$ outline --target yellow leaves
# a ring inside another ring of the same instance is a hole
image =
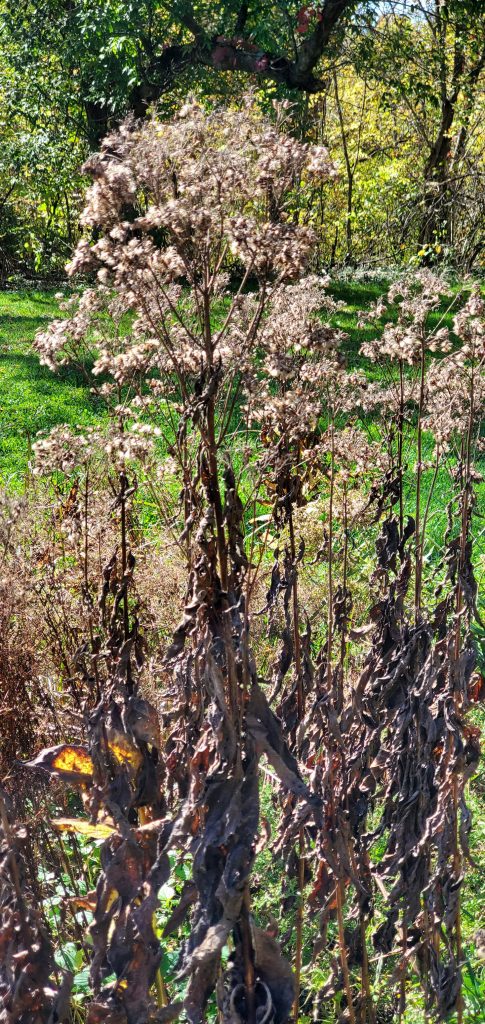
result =
[[[74,818],[61,817],[52,819],[51,824],[57,831],[80,835],[90,839],[98,839],[105,840],[118,833],[115,824],[111,821],[93,822],[80,818]],[[157,819],[155,820],[141,823],[139,827],[134,830],[138,840],[142,840],[144,836],[148,836],[158,833],[165,823],[165,819]],[[140,816],[143,808],[139,810]]]
[[[140,751],[124,733],[114,732],[109,735],[108,742],[108,746],[110,751],[114,757],[120,764],[124,764],[128,766],[135,772],[140,768],[143,759]]]
[[[52,768],[60,772],[73,772],[87,776],[93,775],[93,763],[91,758],[84,747],[64,746],[55,757],[52,764]]]
[[[46,749],[40,752],[34,760],[25,763],[28,767],[39,768],[57,776],[67,782],[82,784],[90,784],[93,778],[94,766],[91,758],[86,748],[82,746],[65,744]]]
[[[26,766],[33,768],[39,768],[44,770],[68,783],[89,785],[93,782],[94,770],[93,761],[86,747],[79,745],[64,744],[55,747],[44,749],[33,760],[26,762]],[[138,772],[142,764],[143,757],[141,752],[129,736],[114,730],[109,732],[108,739],[108,747],[115,760],[121,765],[128,767],[134,773]]]
[[[54,828],[61,832],[67,832],[93,839],[107,839],[116,831],[114,826],[106,823],[92,823],[83,819],[76,819],[62,818],[53,819],[51,823]]]

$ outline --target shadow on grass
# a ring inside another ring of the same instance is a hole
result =
[[[34,336],[38,329],[52,322],[53,316],[46,314],[33,314],[35,313],[12,315],[9,313],[0,315],[0,342],[7,343],[14,341],[16,343],[30,344]]]
[[[98,411],[104,408],[104,402],[90,392],[89,383],[81,370],[71,365],[61,366],[55,373],[48,367],[40,363],[38,356],[32,352],[21,352],[17,351],[0,352],[0,365],[5,364],[6,366],[15,364],[17,368],[17,376],[21,379],[31,383],[34,390],[37,382],[45,382],[51,385],[55,391],[60,383],[83,389],[85,392],[86,402]]]
[[[396,323],[398,312],[397,305],[390,305],[382,321],[372,322],[359,327],[357,321],[359,312],[367,310],[380,296],[385,298],[389,285],[388,281],[380,281],[356,283],[336,281],[330,284],[328,291],[336,299],[345,303],[345,308],[337,312],[332,319],[333,325],[343,330],[349,336],[343,345],[343,352],[347,360],[349,369],[363,369],[370,379],[379,379],[384,374],[378,363],[373,364],[359,353],[363,343],[380,336],[386,323]],[[456,288],[451,288],[452,296],[444,297],[438,308],[428,315],[428,329],[446,326],[450,330],[453,341],[458,341],[452,331],[454,317],[470,292],[466,287],[462,293]],[[405,373],[411,372],[410,368],[405,367]]]
[[[337,280],[331,282],[328,288],[328,293],[338,300],[343,301],[350,307],[356,309],[365,309],[377,298],[386,292],[389,283],[384,280],[379,281],[351,283],[351,282]]]

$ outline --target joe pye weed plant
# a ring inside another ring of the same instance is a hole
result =
[[[83,797],[84,816],[57,818],[57,830],[102,838],[100,872],[92,902],[89,1023],[138,1024],[181,1016],[196,1024],[215,1011],[221,1021],[265,1024],[327,1013],[349,1022],[382,1020],[381,968],[384,963],[393,1020],[405,1020],[409,988],[420,984],[427,1018],[465,1020],[462,976],[466,958],[459,900],[472,826],[464,792],[478,760],[478,737],[465,715],[477,692],[471,626],[477,614],[472,540],[477,472],[473,462],[483,404],[483,302],[475,289],[457,310],[453,338],[429,320],[439,307],[447,285],[427,270],[399,283],[372,313],[377,320],[395,302],[398,321],[362,349],[364,357],[387,361],[387,387],[345,367],[342,334],[327,323],[336,306],[325,293],[326,279],[308,271],[316,238],[292,214],[294,193],[329,184],[335,172],[325,148],[300,144],[282,132],[285,106],[277,107],[275,126],[261,119],[248,103],[238,114],[186,105],[172,122],[125,123],[87,164],[92,180],[83,217],[86,233],[69,267],[92,282],[66,303],[65,317],[37,336],[36,350],[51,369],[70,361],[79,365],[109,409],[109,428],[82,433],[59,429],[35,444],[37,474],[74,478],[72,531],[65,531],[66,548],[83,566],[84,637],[74,668],[79,696],[77,741],[45,749],[29,765]],[[149,496],[156,515],[149,528],[170,537],[186,581],[182,615],[151,676],[137,576],[143,542],[137,524],[139,492]],[[24,836],[6,798],[2,817],[4,868],[3,923],[9,946],[0,982],[16,1013],[32,1011],[18,974],[37,957],[33,935],[42,933],[21,872]],[[98,593],[90,572],[93,522],[89,510],[93,467],[100,458],[106,466],[118,543],[100,568]],[[273,846],[292,925],[283,951],[274,922],[280,906],[253,900],[253,867],[265,841]],[[70,978],[56,975],[47,938],[35,978],[39,1020],[66,1016]],[[451,474],[449,525],[441,559],[426,561],[430,491],[441,473]],[[162,936],[156,922],[160,891],[172,876],[175,861],[193,865]],[[259,800],[268,761],[277,825],[271,838],[261,823]],[[423,438],[431,432],[436,440],[431,485],[424,492]],[[179,934],[177,970],[168,978],[161,969],[164,945]],[[360,551],[374,557],[364,599],[358,582]],[[370,414],[379,425],[381,444],[371,440],[362,425]],[[311,993],[312,964],[327,969],[326,981]],[[410,441],[418,454],[414,474],[404,460]]]

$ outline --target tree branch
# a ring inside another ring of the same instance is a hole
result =
[[[240,7],[238,13],[235,25],[235,36],[239,36],[243,34],[249,13],[249,2],[242,2]]]
[[[196,18],[192,8],[185,8],[183,12],[179,16],[181,24],[190,31],[197,41],[202,41],[205,35],[203,27],[199,23]]]
[[[309,77],[328,45],[331,37],[338,23],[342,18],[345,12],[351,9],[355,4],[354,0],[326,0],[317,17],[317,24],[313,31],[306,36],[299,48],[297,58],[295,62],[296,81],[300,80],[304,81]]]
[[[243,2],[239,10],[236,23],[235,36],[231,38],[219,35],[208,38],[190,9],[186,10],[181,21],[194,37],[193,42],[167,46],[159,57],[151,64],[143,91],[146,103],[152,102],[169,89],[177,76],[189,67],[208,67],[220,72],[241,72],[249,75],[272,80],[289,88],[310,93],[317,93],[324,88],[325,82],[314,73],[314,69],[328,46],[332,36],[344,14],[356,5],[357,0],[325,0],[316,18],[316,23],[301,42],[293,59],[259,48],[254,43],[240,39],[249,13],[249,5]]]

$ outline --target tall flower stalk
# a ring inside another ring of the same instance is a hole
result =
[[[108,140],[88,168],[94,177],[84,216],[86,227],[95,230],[98,240],[81,242],[70,269],[95,274],[98,282],[70,304],[69,317],[38,337],[38,349],[50,366],[71,357],[85,364],[91,342],[95,378],[105,378],[98,390],[113,410],[110,444],[124,481],[125,464],[140,454],[148,463],[159,438],[166,439],[184,486],[180,528],[187,552],[189,572],[185,612],[166,655],[166,666],[180,686],[177,700],[182,713],[190,693],[192,727],[183,755],[185,800],[173,810],[173,824],[159,834],[160,858],[174,847],[190,849],[193,858],[196,901],[182,955],[182,972],[189,978],[184,1008],[190,1021],[201,1021],[209,996],[216,987],[219,1011],[226,1020],[236,1013],[253,1024],[265,1013],[286,1021],[294,1000],[294,983],[274,942],[272,976],[258,954],[260,945],[251,916],[250,881],[259,821],[258,762],[264,752],[285,785],[306,808],[302,817],[319,815],[319,805],[306,786],[258,681],[249,641],[250,619],[245,582],[249,567],[245,547],[245,512],[226,439],[236,410],[246,402],[246,434],[258,417],[262,399],[279,416],[278,399],[271,396],[270,381],[285,374],[289,355],[281,351],[281,339],[291,326],[290,345],[312,356],[332,346],[333,334],[314,317],[321,298],[321,282],[311,279],[298,285],[315,241],[310,230],[287,220],[286,201],[297,181],[300,191],[333,172],[325,149],[297,144],[260,119],[250,108],[238,115],[221,112],[208,117],[196,106],[186,107],[172,124],[126,125]],[[287,414],[314,420],[318,399],[286,396]],[[127,572],[125,491],[121,492],[122,574]],[[115,991],[109,1006],[129,1006],[130,986]],[[231,936],[234,954],[225,972],[220,972],[221,953]],[[231,259],[241,278],[233,291],[224,267]],[[129,630],[127,588],[121,600],[122,619]],[[295,592],[295,636],[299,643],[298,596]],[[168,741],[176,751],[181,739],[177,728]],[[175,419],[163,418],[169,404]],[[303,831],[296,832],[303,855]]]

